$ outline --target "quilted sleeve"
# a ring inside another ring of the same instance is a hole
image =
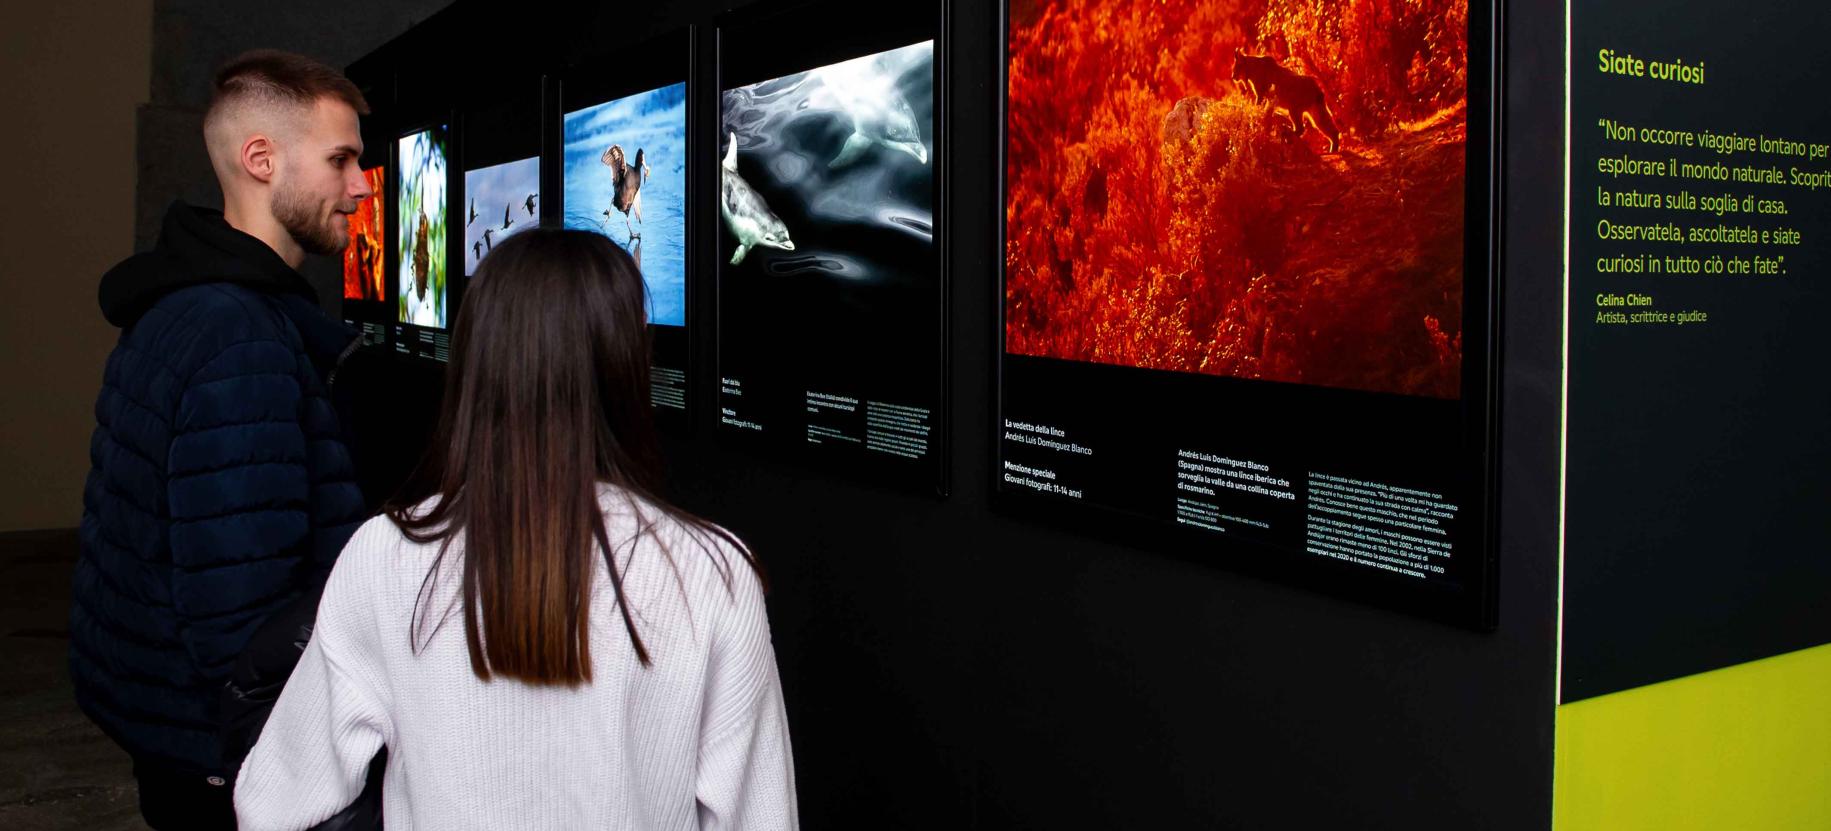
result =
[[[182,640],[197,669],[207,678],[225,677],[249,636],[265,616],[299,587],[299,565],[310,543],[310,487],[306,463],[307,441],[299,420],[302,391],[296,376],[297,358],[285,345],[269,338],[224,345],[189,378],[178,404],[167,463],[170,542],[173,563],[172,600]]]

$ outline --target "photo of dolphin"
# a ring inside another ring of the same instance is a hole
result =
[[[687,188],[686,87],[681,83],[567,110],[562,120],[564,227],[602,233],[638,259],[647,295],[649,323],[664,326],[684,326],[686,313]]]
[[[815,69],[810,74],[810,81],[815,84],[814,106],[824,102],[845,112],[851,121],[852,131],[839,152],[827,165],[832,169],[859,162],[873,146],[908,154],[922,164],[928,163],[928,154],[913,109],[896,87],[896,78],[888,69],[896,63],[879,55],[870,55]]]
[[[875,46],[851,47],[853,25],[833,22],[826,12],[839,6],[809,7],[805,17],[787,17],[735,33],[721,77],[731,79],[721,92],[717,152],[722,162],[718,258],[714,260],[719,314],[715,318],[722,424],[751,440],[781,442],[798,452],[839,459],[918,465],[934,452],[927,443],[941,370],[943,271],[935,226],[946,143],[939,142],[934,40],[903,41],[900,36],[859,27]],[[773,47],[785,32],[800,38],[803,23],[822,58],[788,57]],[[928,28],[904,30],[912,40]]]
[[[854,283],[861,279],[920,279],[906,269],[909,254],[933,251],[933,220],[934,42],[923,41],[725,90],[720,96],[724,135],[721,206],[730,265],[772,276],[830,274]]]
[[[484,220],[466,228],[464,274],[467,278],[474,275],[481,259],[488,254],[494,243],[537,224],[524,210],[539,194],[540,160],[538,156],[526,158],[466,171],[464,175],[464,184],[467,200]],[[491,219],[498,210],[503,219],[498,223]]]
[[[792,252],[795,248],[786,226],[772,211],[760,195],[744,181],[738,171],[736,135],[732,132],[722,161],[721,182],[721,216],[738,243],[730,261],[732,265],[740,264],[751,247],[759,245]]]

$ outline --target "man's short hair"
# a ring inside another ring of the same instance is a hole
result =
[[[232,110],[246,107],[306,111],[313,107],[319,98],[329,97],[347,103],[358,115],[368,115],[370,110],[360,90],[339,71],[305,56],[272,49],[257,49],[239,55],[222,66],[216,74],[212,99],[205,116],[205,135]]]

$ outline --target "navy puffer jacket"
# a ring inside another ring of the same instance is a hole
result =
[[[190,772],[227,776],[220,749],[218,709],[222,688],[249,636],[270,614],[325,575],[366,512],[329,390],[339,362],[360,343],[356,332],[318,310],[310,284],[261,241],[232,228],[215,212],[175,204],[167,214],[157,250],[125,260],[104,277],[100,291],[103,314],[123,331],[106,365],[96,416],[81,532],[82,551],[73,584],[71,671],[79,704],[104,731],[137,758]]]

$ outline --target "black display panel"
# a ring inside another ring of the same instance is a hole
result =
[[[362,173],[369,193],[346,218],[348,239],[342,260],[343,287],[341,299],[381,303],[387,294],[384,273],[385,255],[385,233],[384,210],[386,190],[386,165],[363,168]]]
[[[394,342],[396,351],[448,363],[450,352],[450,325],[457,309],[454,280],[449,279],[456,235],[448,233],[453,182],[452,170],[451,119],[445,118],[402,133],[393,143],[392,153],[390,250],[391,292],[394,308]]]
[[[537,76],[511,85],[502,85],[468,104],[463,114],[463,178],[455,203],[465,206],[459,217],[463,230],[460,241],[463,282],[457,293],[461,294],[483,258],[506,238],[540,224],[543,210],[542,175],[542,136],[543,80]]]
[[[347,218],[348,242],[341,256],[343,277],[342,302],[346,323],[359,327],[366,344],[384,343],[386,328],[374,318],[388,297],[385,275],[386,251],[386,214],[387,169],[384,164],[362,169],[370,193]],[[355,313],[359,308],[369,313],[360,317]]]
[[[341,256],[343,277],[341,316],[348,325],[359,329],[366,344],[385,344],[397,316],[389,281],[391,207],[392,171],[388,164],[393,155],[394,136],[378,114],[362,118],[360,128],[364,147],[359,163],[372,194],[349,217],[349,242]],[[363,92],[372,97],[375,92],[372,86]]]
[[[643,274],[651,339],[651,399],[659,426],[678,431],[689,425],[689,288],[695,242],[691,238],[688,163],[693,147],[689,126],[691,34],[685,30],[571,67],[561,85],[559,129],[561,191],[559,203],[565,227],[603,234],[632,255]]]
[[[926,492],[945,493],[945,286],[941,211],[945,158],[940,5],[921,3],[865,10],[855,4],[815,3],[770,7],[720,25],[718,319],[719,434],[730,442],[870,479]]]
[[[1831,618],[1823,601],[1830,586],[1831,442],[1824,428],[1831,406],[1824,368],[1831,356],[1817,315],[1831,302],[1824,245],[1831,228],[1825,188],[1831,187],[1831,112],[1816,104],[1830,60],[1822,47],[1831,28],[1821,5],[1785,0],[1724,3],[1639,1],[1571,6],[1564,575],[1562,701],[1572,701],[1831,642]]]
[[[1371,2],[1158,4],[1141,0],[1031,0],[1006,7],[1002,343],[996,435],[1000,507],[1222,565],[1483,629],[1494,622],[1492,273],[1495,256],[1492,30],[1488,7],[1459,0],[1429,0],[1382,13]]]

